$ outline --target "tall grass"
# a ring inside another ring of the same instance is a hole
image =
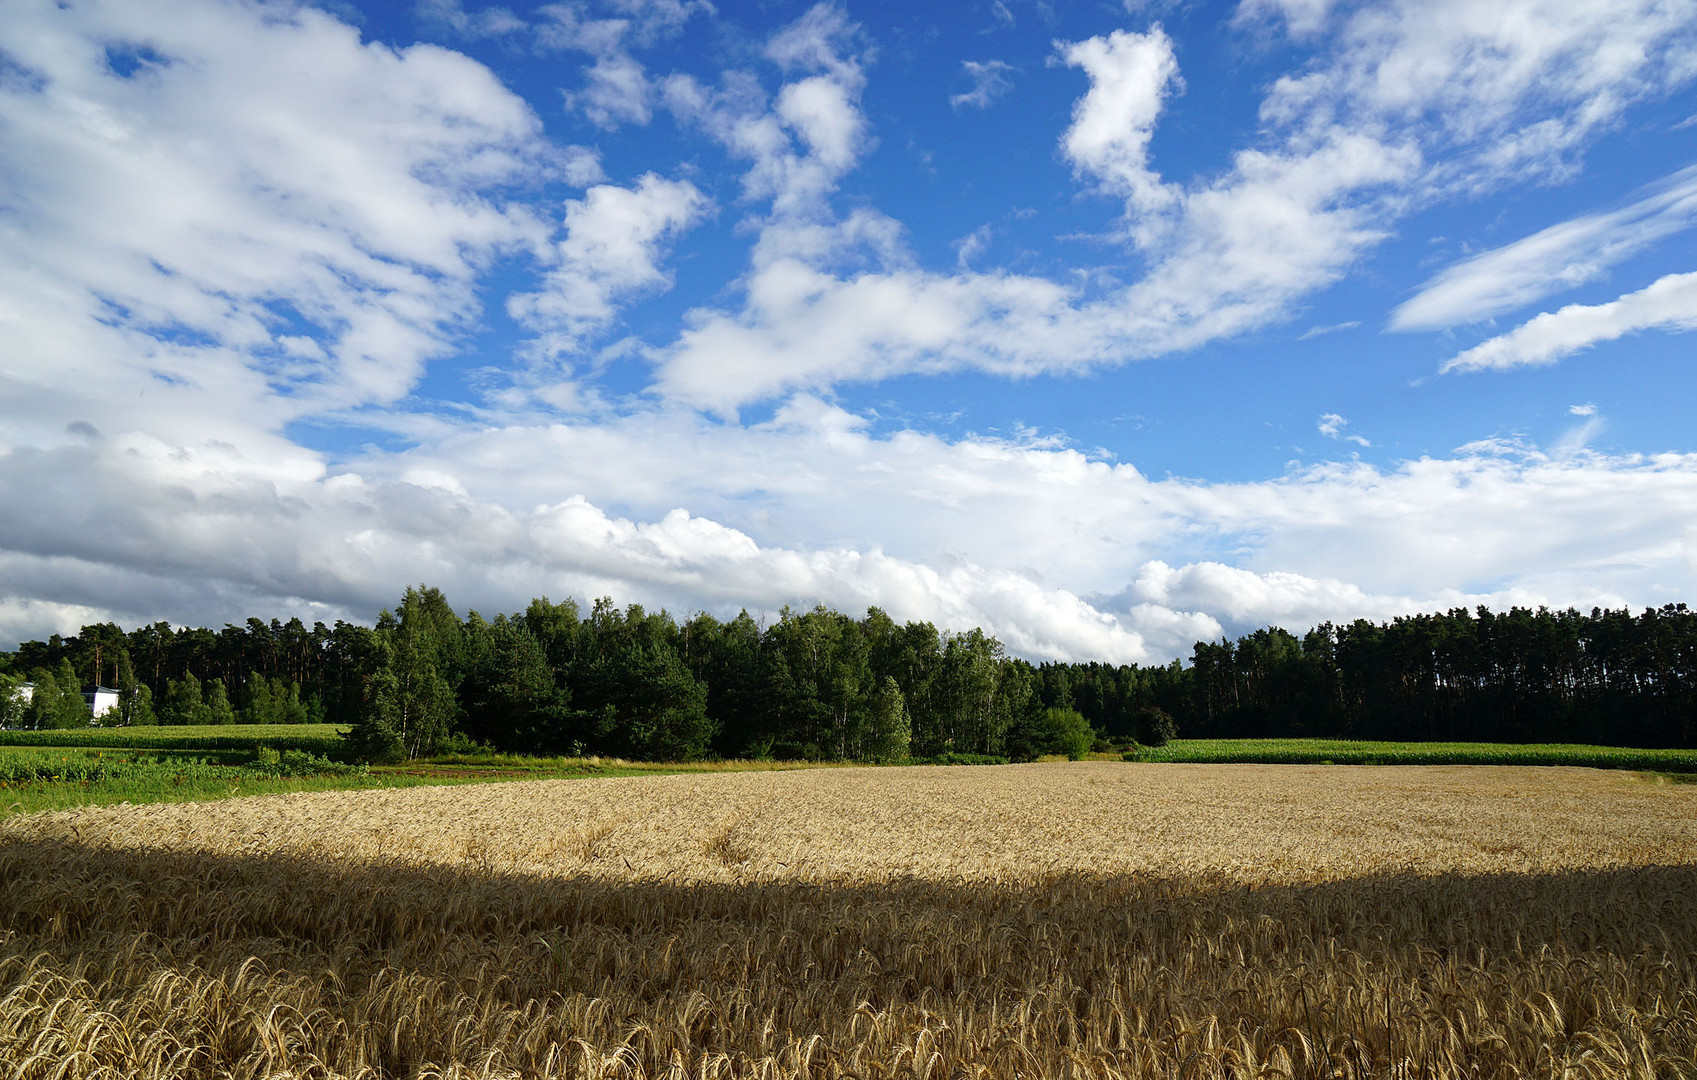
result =
[[[1697,772],[1697,749],[1643,749],[1574,744],[1529,744],[1380,742],[1319,739],[1179,739],[1160,747],[1141,747],[1126,756],[1129,761],[1171,763],[1342,764],[1359,765],[1479,765],[1566,766],[1672,772]]]

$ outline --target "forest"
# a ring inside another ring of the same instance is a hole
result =
[[[1027,663],[979,629],[947,633],[926,622],[898,623],[875,607],[859,619],[820,606],[762,623],[745,612],[725,622],[703,612],[681,621],[664,611],[535,598],[523,612],[486,619],[474,611],[461,618],[436,588],[418,586],[371,625],[251,619],[215,630],[158,623],[128,631],[108,622],[0,653],[0,726],[40,728],[88,725],[85,685],[119,689],[119,706],[101,722],[127,725],[331,722],[350,726],[348,757],[388,762],[477,745],[510,752],[680,761],[714,757],[879,761],[987,758],[1021,760],[1193,737],[1325,736],[1364,739],[1591,743],[1645,748],[1697,745],[1697,615],[1681,604],[1641,612],[1482,608],[1316,627],[1300,636],[1272,627],[1232,640],[1196,643],[1189,664]],[[10,688],[33,682],[28,700]]]

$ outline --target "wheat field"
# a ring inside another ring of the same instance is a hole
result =
[[[0,1077],[773,1077],[1697,1077],[1697,789],[1586,769],[1145,765],[1084,762],[977,768],[898,768],[702,774],[294,795],[34,814],[0,823]]]

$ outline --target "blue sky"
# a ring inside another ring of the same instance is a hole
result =
[[[17,0],[0,30],[0,505],[0,645],[98,620],[216,623],[253,614],[367,619],[413,581],[438,583],[462,609],[511,610],[540,593],[730,614],[820,603],[990,631],[1028,657],[1159,662],[1224,633],[1478,604],[1637,607],[1691,599],[1697,568],[1697,453],[1689,420],[1697,307],[1697,0],[1141,3],[711,4],[697,0],[593,0],[548,4]]]

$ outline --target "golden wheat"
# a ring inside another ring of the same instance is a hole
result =
[[[1661,1077],[1697,1075],[1697,790],[1580,769],[1077,765],[716,774],[268,797],[209,804],[89,809],[15,819],[0,829],[0,1055],[15,1077],[581,1076],[586,1077]]]

